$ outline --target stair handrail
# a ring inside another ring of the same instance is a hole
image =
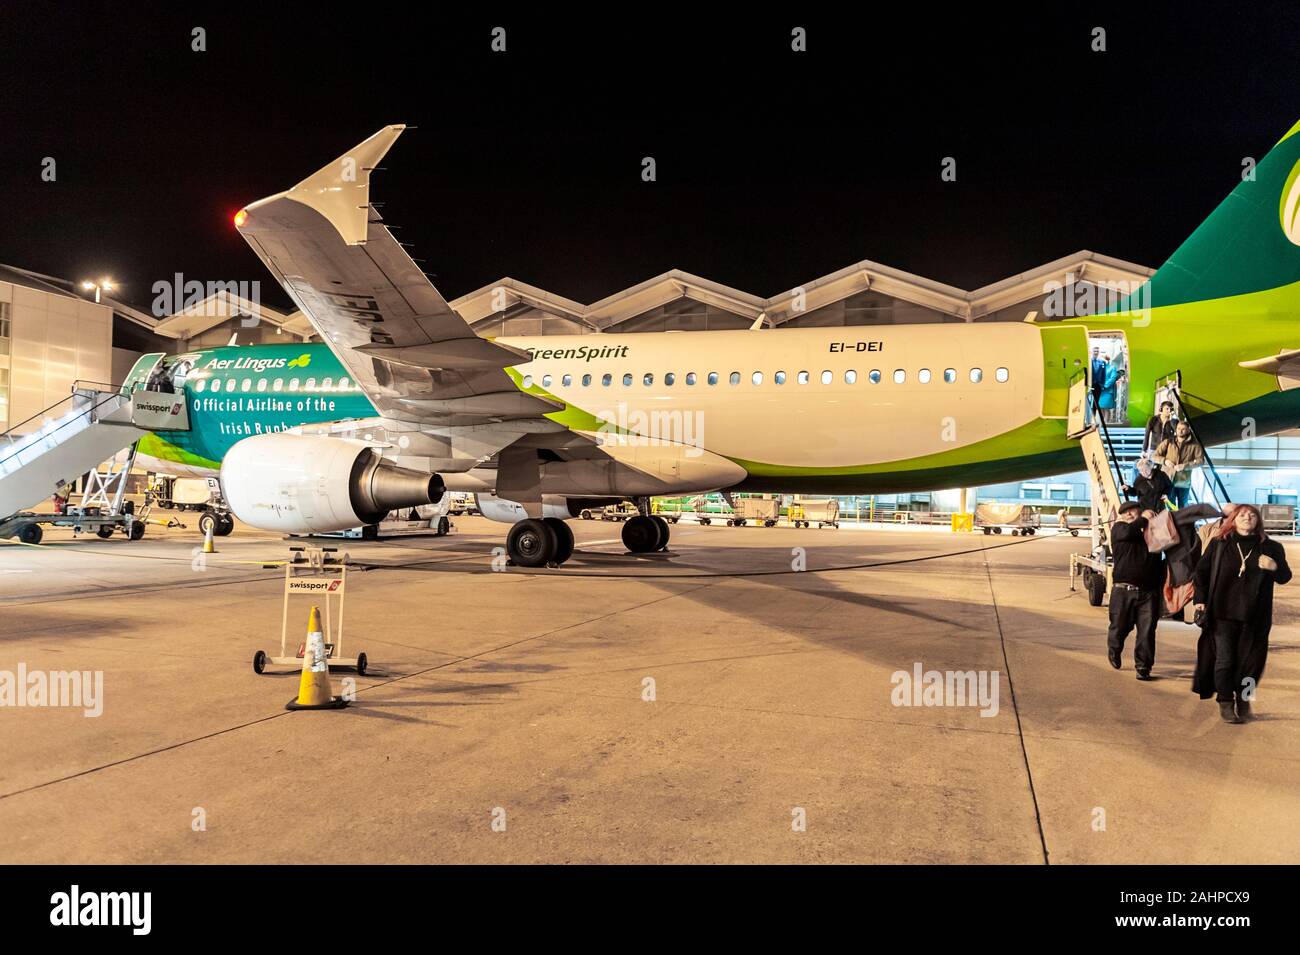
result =
[[[1097,397],[1095,393],[1090,392],[1089,397],[1093,406],[1093,414],[1100,429],[1107,454],[1108,462],[1118,480],[1117,489],[1121,489],[1130,482],[1125,480],[1119,465],[1119,460],[1114,448],[1102,411],[1097,404]]]
[[[1181,394],[1181,374],[1179,370],[1171,374],[1177,376],[1173,386],[1170,390],[1173,396],[1180,421],[1187,423],[1190,433],[1202,450],[1205,465],[1213,478],[1213,484],[1221,498],[1222,503],[1231,503],[1231,499],[1211,459],[1208,448],[1201,439],[1192,421],[1191,416],[1186,413]],[[1157,379],[1157,389],[1160,385],[1163,379]]]
[[[51,436],[72,424],[80,421],[90,414],[92,421],[97,420],[95,413],[104,405],[123,396],[119,393],[115,392],[106,395],[100,400],[94,402],[87,407],[68,417],[47,431],[37,429],[21,434],[15,433],[18,429],[39,419],[46,420],[50,412],[66,402],[74,402],[79,398],[85,396],[74,393],[17,425],[0,435],[0,442],[7,441],[10,447],[22,443],[22,446],[0,457],[0,466],[27,449],[38,440]]]

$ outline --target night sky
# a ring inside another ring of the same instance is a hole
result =
[[[1083,4],[1060,14],[988,4],[987,15],[953,16],[946,5],[910,4],[892,20],[871,4],[813,16],[763,13],[732,20],[699,12],[700,6],[606,5],[600,15],[445,14],[439,5],[360,5],[222,4],[32,3],[0,4],[0,203],[0,262],[76,279],[108,273],[125,284],[122,298],[147,309],[152,282],[178,272],[202,281],[262,280],[268,304],[287,302],[229,222],[241,205],[290,186],[387,123],[411,123],[372,185],[372,197],[449,299],[507,275],[587,303],[675,267],[767,297],[867,258],[970,290],[1083,248],[1157,266],[1236,184],[1244,156],[1260,157],[1300,116],[1300,11],[1294,5],[1205,12],[1187,4],[1138,13]],[[807,27],[809,52],[790,52],[791,27]],[[957,160],[957,182],[942,182],[939,163],[947,155]],[[490,30],[507,29],[507,53],[492,53]],[[658,182],[641,182],[641,159],[656,159]],[[57,182],[40,182],[41,159],[57,161]],[[1107,53],[1089,49],[1096,25],[1107,29]],[[206,28],[207,52],[190,50],[194,26]]]

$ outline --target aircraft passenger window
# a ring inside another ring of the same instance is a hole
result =
[[[589,374],[584,374],[581,380],[582,387],[586,387],[590,386],[593,377]]]
[[[821,384],[830,384],[833,379],[833,373],[829,370],[824,370],[821,374]]]
[[[688,386],[692,386],[696,384],[697,380],[696,372],[691,372],[686,375],[685,381]]]
[[[896,369],[893,374],[893,379],[895,383],[904,383],[906,380],[906,372],[902,369]]]
[[[284,383],[283,379],[276,379],[273,384],[272,390],[275,392],[281,392],[283,389]]]
[[[729,376],[729,381],[731,385],[738,385],[740,381],[740,373],[737,371],[733,371]]]
[[[349,380],[346,376],[341,378],[340,378],[338,387],[340,391],[345,391],[349,390]]]
[[[752,373],[751,380],[754,385],[761,385],[763,381],[763,375],[761,371],[756,371]]]
[[[552,379],[551,375],[547,374],[542,377],[542,387],[547,388],[551,387]]]
[[[918,379],[920,383],[925,384],[931,382],[931,370],[924,368],[918,372]]]
[[[643,385],[647,387],[652,386],[654,381],[654,377],[652,373],[646,373],[643,377]]]
[[[869,381],[873,384],[879,384],[882,379],[882,375],[879,369],[873,369],[869,372],[868,377]]]
[[[312,391],[316,389],[316,380],[313,378],[308,378],[304,383],[303,387],[305,391]]]
[[[675,374],[670,372],[665,374],[664,379],[664,384],[667,386],[672,386],[675,382]]]
[[[1009,378],[1009,370],[1003,366],[996,369],[995,376],[997,382],[1006,382]]]
[[[252,386],[252,382],[250,378],[244,378],[242,382],[242,391],[246,392],[250,391]]]
[[[633,377],[631,373],[625,373],[623,377],[622,382],[625,387],[630,387],[633,381]]]
[[[607,387],[611,385],[612,381],[612,374],[607,373],[602,376],[602,385]]]
[[[289,389],[291,392],[295,392],[299,390],[300,384],[299,379],[295,378],[290,380]]]
[[[327,377],[322,380],[321,387],[321,391],[330,391],[332,388],[332,377]]]
[[[946,368],[943,373],[943,380],[947,383],[954,383],[957,378],[957,373],[955,369],[951,368]]]
[[[719,380],[719,374],[716,372],[709,372],[707,378],[707,382],[710,386],[717,385]]]
[[[563,387],[570,387],[572,384],[572,376],[569,374],[565,374],[561,380]]]
[[[857,376],[856,370],[850,369],[845,372],[845,384],[856,384]]]
[[[525,389],[531,388],[533,384],[533,379],[531,375],[525,375],[522,380],[522,384]]]
[[[785,384],[786,378],[786,373],[783,371],[777,371],[774,376],[774,380],[776,384],[781,385]]]
[[[982,369],[978,368],[971,368],[969,375],[970,381],[973,383],[978,383],[982,381]]]
[[[258,381],[257,390],[259,392],[266,392],[268,385],[268,381],[264,378]]]
[[[194,384],[194,390],[196,393],[200,393],[204,391],[205,387],[205,381],[202,379],[197,379]]]
[[[803,385],[808,384],[810,379],[810,375],[808,371],[800,371],[797,375],[797,380],[798,384]]]

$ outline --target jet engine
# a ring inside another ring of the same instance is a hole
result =
[[[440,502],[445,490],[441,476],[406,468],[384,459],[378,450],[360,441],[329,436],[276,433],[249,437],[238,442],[227,453],[221,467],[221,483],[228,505],[239,520],[262,529],[292,533],[327,533],[380,522],[389,511]]]

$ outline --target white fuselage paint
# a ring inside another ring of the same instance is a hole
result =
[[[696,423],[700,447],[730,458],[792,467],[837,467],[878,464],[945,452],[1006,433],[1041,416],[1044,376],[1042,339],[1038,328],[1027,324],[991,323],[976,325],[936,324],[709,332],[504,338],[498,340],[539,356],[515,369],[549,394],[602,419],[617,423],[643,421],[653,413],[671,413]],[[574,358],[584,346],[616,357]],[[956,381],[944,382],[945,369],[954,369]],[[971,369],[982,371],[981,381],[971,381]],[[808,372],[808,383],[799,384],[799,372]],[[1005,381],[997,381],[998,369],[1006,369]],[[857,375],[854,384],[845,380],[850,370]],[[785,383],[776,383],[777,372],[785,372]],[[717,373],[717,384],[708,384],[709,373]],[[676,381],[668,386],[665,375],[672,372]],[[696,384],[685,383],[693,371]]]

